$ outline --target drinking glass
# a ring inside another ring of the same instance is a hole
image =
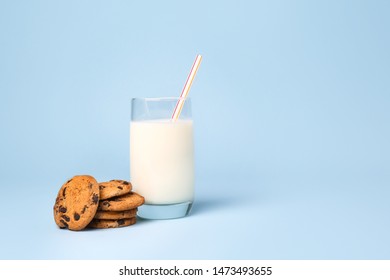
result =
[[[134,191],[145,197],[145,204],[138,208],[138,216],[147,219],[168,219],[184,217],[189,214],[193,203],[194,195],[194,157],[193,124],[191,113],[191,102],[189,98],[183,99],[171,97],[161,98],[134,98],[131,102],[130,143],[130,176]],[[180,101],[184,103],[178,119],[173,120],[172,115]]]

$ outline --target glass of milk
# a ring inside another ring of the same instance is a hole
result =
[[[194,158],[193,125],[191,114],[191,100],[187,98],[178,119],[172,121],[172,115],[180,98],[164,97],[162,98],[134,98],[131,103],[130,142],[130,176],[134,191],[145,197],[145,204],[138,209],[138,216],[148,219],[166,219],[179,218],[188,215],[192,206],[194,195]]]

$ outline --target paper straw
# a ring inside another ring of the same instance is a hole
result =
[[[172,115],[172,120],[175,121],[179,118],[181,112],[184,105],[185,100],[187,97],[193,81],[199,67],[202,59],[202,55],[197,55],[197,56],[192,67],[189,75],[183,89],[174,111]]]

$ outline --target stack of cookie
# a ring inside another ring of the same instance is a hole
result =
[[[77,231],[87,227],[96,228],[114,228],[132,225],[136,223],[136,219],[137,207],[141,206],[144,202],[144,198],[132,191],[132,187],[129,182],[121,180],[113,180],[108,182],[98,183],[92,176],[86,175],[75,176],[64,184],[59,191],[53,209],[55,222],[59,227]]]
[[[100,200],[97,211],[92,221],[88,226],[94,228],[112,228],[132,225],[136,223],[136,219],[137,207],[144,203],[144,198],[136,193],[131,191],[132,187],[131,183],[121,180],[112,180],[108,182],[99,183],[100,196]]]

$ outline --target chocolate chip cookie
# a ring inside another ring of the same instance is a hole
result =
[[[126,219],[135,217],[137,212],[137,208],[134,208],[134,209],[123,211],[97,211],[94,217],[94,219],[109,220],[113,220]]]
[[[129,193],[132,189],[132,187],[131,183],[123,180],[110,180],[112,181],[99,183],[100,197],[101,200],[107,199],[112,197],[119,196]]]
[[[128,194],[104,200],[101,200],[99,203],[98,210],[107,211],[123,211],[135,208],[141,206],[144,202],[145,201],[144,197],[136,193],[132,192]]]
[[[89,225],[88,226],[88,227],[93,228],[101,228],[99,229],[108,228],[115,228],[128,226],[132,225],[136,223],[136,218],[134,217],[132,218],[127,219],[111,220],[93,219]]]
[[[63,229],[66,228],[77,231],[86,227],[92,220],[96,213],[99,202],[99,186],[96,180],[92,176],[86,175],[79,175],[73,177],[64,184],[59,191],[53,208],[55,221],[58,226]]]

